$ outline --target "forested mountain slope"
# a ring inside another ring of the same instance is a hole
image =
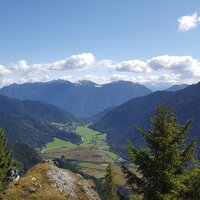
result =
[[[53,137],[55,137],[76,142],[80,141],[80,137],[73,133],[69,134],[56,128],[52,126],[50,122],[57,122],[61,123],[77,121],[72,115],[57,107],[46,103],[34,101],[22,101],[14,99],[11,99],[2,95],[0,97],[0,125],[6,132],[10,142],[13,143],[24,143],[29,145],[33,147],[39,147],[43,146],[46,142],[52,141]]]
[[[191,132],[190,137],[197,139],[198,145],[200,142],[200,128],[199,124],[200,118],[200,83],[193,85],[189,86],[185,89],[174,92],[161,91],[153,93],[149,95],[128,101],[128,102],[114,109],[109,112],[102,118],[96,123],[93,126],[94,129],[107,133],[108,133],[108,139],[113,148],[114,148],[118,151],[123,151],[124,153],[127,146],[127,141],[130,140],[137,146],[141,146],[145,144],[144,143],[142,138],[135,129],[134,126],[142,127],[146,129],[150,129],[150,118],[154,115],[156,107],[160,104],[168,104],[173,106],[174,111],[177,116],[179,121],[182,123],[189,119],[193,120]]]

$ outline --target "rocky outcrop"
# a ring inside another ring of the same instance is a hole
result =
[[[19,171],[15,169],[12,169],[8,171],[6,177],[6,182],[9,183],[15,180],[19,180],[20,179],[20,175]]]
[[[86,199],[95,200],[100,200],[100,199],[95,191],[95,187],[87,180],[83,179],[84,178],[80,175],[76,174],[76,175],[71,172],[70,171],[59,168],[54,165],[52,165],[50,169],[49,169],[47,173],[49,178],[50,178],[51,184],[51,186],[55,188],[57,190],[67,195],[73,200],[82,199],[78,191],[81,190],[84,192],[84,195]]]
[[[37,165],[30,169],[26,175],[20,179],[16,181],[11,182],[7,190],[3,191],[2,198],[5,200],[9,200],[13,199],[22,200],[28,199],[31,200],[35,199],[50,200],[101,200],[95,190],[95,186],[92,181],[83,179],[82,175],[75,174],[68,170],[62,169],[58,167],[53,163],[49,162],[45,162]]]

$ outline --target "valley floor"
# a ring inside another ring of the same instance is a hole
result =
[[[41,154],[43,158],[59,159],[59,160],[63,167],[93,178],[99,180],[103,179],[105,175],[105,171],[108,163],[113,163],[114,165],[113,171],[115,175],[116,184],[121,186],[125,184],[125,180],[121,171],[121,164],[118,163],[119,157],[116,153],[111,151],[109,145],[106,140],[107,135],[93,130],[88,127],[88,124],[85,125],[81,124],[53,124],[56,126],[67,131],[73,131],[80,135],[83,141],[79,144],[74,144],[67,141],[61,140],[57,138],[54,138],[54,141],[49,143],[41,150]]]

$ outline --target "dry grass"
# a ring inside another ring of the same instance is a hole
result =
[[[17,181],[12,182],[9,187],[5,192],[4,190],[3,196],[2,196],[4,200],[66,200],[71,199],[70,197],[65,194],[60,192],[51,186],[51,183],[47,174],[47,171],[50,169],[51,165],[47,163],[43,163],[45,164],[40,164],[29,170],[25,177],[24,177]],[[78,176],[70,172],[69,173],[74,176],[77,181],[76,193],[77,195],[77,200],[81,199],[83,200],[87,200],[89,199],[80,183],[82,181],[83,183],[83,180]]]
[[[47,200],[56,200],[54,199],[61,200],[67,199],[69,198],[64,198],[62,194],[54,189],[54,188],[49,187],[51,183],[50,184],[49,179],[46,172],[49,168],[49,164],[45,164],[41,165],[38,165],[30,170],[29,171],[26,176],[17,181],[12,182],[9,187],[6,191],[4,197],[3,195],[3,199],[8,200],[19,200],[24,199],[34,200],[38,199]]]
[[[43,152],[46,156],[54,158],[58,158],[62,156],[65,156],[65,158],[79,161],[94,162],[102,163],[107,162],[112,162],[112,160],[107,154],[102,151],[96,151],[96,150],[92,148],[82,147],[78,147],[74,148],[63,148],[45,149]]]

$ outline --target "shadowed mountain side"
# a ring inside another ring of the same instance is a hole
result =
[[[0,96],[0,111],[3,112],[12,114],[14,116],[24,116],[28,115],[39,119],[44,120],[61,123],[72,122],[77,121],[75,117],[63,110],[53,105],[51,105],[47,103],[39,101],[34,101],[26,100],[22,101],[17,99],[11,99],[5,96],[1,95]]]
[[[22,101],[14,99],[10,99],[6,97],[1,95],[0,98],[0,125],[6,132],[10,142],[13,143],[23,143],[29,145],[33,147],[42,147],[46,143],[50,142],[55,137],[77,143],[80,142],[80,138],[77,134],[73,133],[67,133],[64,131],[58,129],[51,125],[50,122],[58,122],[62,123],[67,122],[72,122],[76,119],[69,114],[59,108],[46,103],[34,101]]]
[[[108,139],[113,148],[119,151],[125,151],[127,145],[127,141],[130,140],[137,146],[143,146],[144,142],[142,138],[134,128],[136,125],[145,129],[150,129],[150,119],[155,113],[155,108],[160,104],[168,104],[173,106],[175,114],[177,115],[179,121],[182,123],[189,119],[193,119],[193,123],[190,135],[190,137],[193,137],[197,139],[198,143],[200,142],[200,128],[199,124],[200,118],[200,83],[192,85],[182,90],[174,92],[159,91],[143,97],[131,100],[124,104],[114,109],[109,112],[96,123],[91,127],[97,130],[104,132],[108,134]]]

